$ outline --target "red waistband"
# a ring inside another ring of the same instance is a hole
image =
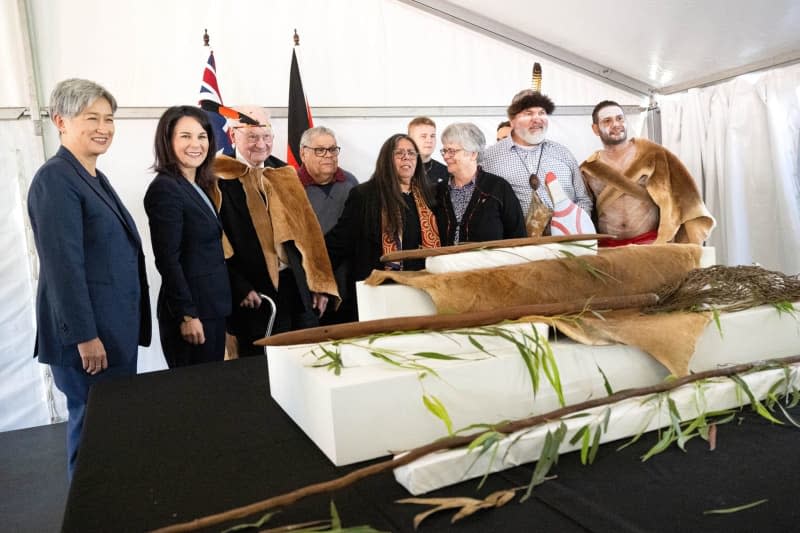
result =
[[[598,240],[599,247],[618,247],[633,244],[637,245],[652,244],[656,239],[658,235],[657,229],[633,237],[624,239],[617,239],[611,238]]]

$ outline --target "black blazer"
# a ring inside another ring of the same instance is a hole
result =
[[[158,299],[157,313],[160,319],[176,319],[186,315],[201,318],[224,318],[231,313],[231,294],[224,254],[221,243],[222,227],[214,212],[189,181],[182,177],[160,173],[152,181],[145,195],[144,204],[148,216],[155,261],[162,278]]]
[[[460,223],[460,242],[478,242],[523,237],[527,236],[525,221],[519,201],[509,183],[501,177],[485,172],[479,166],[475,183],[475,189]],[[457,223],[449,192],[449,180],[437,183],[436,190],[437,205],[434,209],[442,246],[453,245]]]

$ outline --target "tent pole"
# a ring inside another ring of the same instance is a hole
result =
[[[35,141],[41,151],[43,161],[47,159],[42,120],[42,112],[38,64],[34,50],[34,30],[31,12],[30,0],[17,0],[19,22],[25,59],[26,79],[29,95],[29,107]],[[30,184],[30,178],[25,176],[24,172],[19,172],[18,178],[20,192],[23,196],[20,200],[23,204],[23,213],[25,213],[25,232],[29,261],[29,270],[34,286],[38,281],[38,258],[35,252],[35,248],[31,226],[24,206]],[[44,392],[51,423],[64,421],[65,417],[60,412],[54,393],[55,388],[49,365],[41,365]]]
[[[38,64],[33,46],[34,43],[33,38],[34,31],[33,22],[31,17],[30,0],[17,0],[19,17],[19,26],[22,36],[23,46],[25,58],[26,75],[29,95],[30,115],[34,129],[34,134],[43,139],[42,111],[39,79]],[[45,158],[47,157],[44,147],[44,143],[42,141],[42,153]]]
[[[646,111],[646,122],[648,138],[652,141],[658,144],[662,144],[661,112],[654,95],[650,95],[650,103]]]

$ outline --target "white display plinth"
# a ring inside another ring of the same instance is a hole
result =
[[[437,256],[429,257],[425,259],[425,269],[431,273],[459,272],[484,268],[491,268],[526,263],[533,261],[553,259],[561,259],[572,256],[597,255],[597,240],[592,240],[557,243],[486,249],[481,249]]]
[[[711,321],[699,339],[690,366],[691,371],[696,373],[721,367],[767,359],[800,355],[800,320],[789,313],[780,314],[773,306],[762,306],[748,310],[720,315],[720,329]],[[506,455],[506,448],[520,436],[513,434],[500,443],[495,462],[490,465],[488,455],[481,458],[470,468],[478,455],[462,450],[454,450],[426,457],[395,470],[395,478],[413,494],[420,494],[482,475],[538,460],[547,431],[556,429],[556,424],[527,431]],[[553,349],[561,372],[564,389],[573,391],[573,400],[567,399],[568,404],[607,394],[596,376],[583,383],[572,379],[574,361],[565,358],[580,358],[586,371],[591,374],[596,365],[603,369],[613,390],[653,385],[663,380],[668,372],[658,365],[653,369],[642,360],[643,352],[622,346],[594,347],[553,343]],[[665,405],[643,404],[640,397],[613,405],[608,432],[603,435],[601,443],[634,436],[640,432],[670,425],[670,417]],[[731,408],[748,401],[744,394],[736,391],[732,380],[721,380],[720,384],[704,386],[700,403],[694,384],[670,394],[684,420],[696,418],[698,405],[704,401],[706,412]],[[782,368],[746,376],[747,381],[756,397],[763,397],[772,386],[785,376]],[[581,427],[594,419],[590,417],[565,421],[569,429],[560,451],[566,452],[580,448],[580,443],[569,445],[569,439]],[[794,384],[800,383],[800,370],[796,366],[791,376]],[[600,420],[604,407],[594,411],[596,423]],[[646,423],[652,409],[659,413]],[[581,399],[577,388],[582,388],[584,393]],[[795,302],[795,308],[800,308],[800,302]]]
[[[402,467],[394,470],[396,480],[414,495],[419,495],[450,485],[538,460],[541,455],[546,434],[555,431],[562,421],[558,421],[509,435],[497,444],[498,448],[496,453],[479,454],[479,447],[470,452],[462,448],[429,455]],[[641,398],[632,398],[609,406],[608,429],[602,435],[599,442],[603,443],[629,438],[644,432],[668,426],[672,422],[667,402],[643,402]],[[705,412],[736,408],[748,400],[730,379],[719,379],[704,385],[702,398],[705,402]],[[606,406],[586,411],[590,416],[565,419],[567,433],[559,449],[559,454],[581,449],[581,442],[570,443],[571,438],[584,426],[588,424],[593,435],[598,425],[604,424]],[[700,415],[697,389],[693,383],[670,392],[670,396],[683,421],[695,419]],[[780,381],[786,377],[783,369],[773,369],[742,376],[755,397],[762,398]],[[800,387],[800,367],[794,365],[790,374],[790,386]]]
[[[362,280],[356,283],[356,293],[358,305],[358,315],[360,321],[411,316],[433,315],[437,314],[436,306],[430,296],[423,290],[404,285],[389,283],[376,286],[366,285]]]
[[[475,337],[493,356],[489,356],[475,347],[466,336],[449,333],[427,333],[384,337],[369,344],[367,339],[338,345],[344,367],[338,376],[326,368],[312,368],[318,363],[311,350],[333,349],[333,343],[268,348],[269,376],[272,395],[279,404],[337,466],[374,458],[420,445],[446,435],[444,425],[425,408],[422,401],[423,394],[437,397],[446,408],[456,429],[475,423],[493,423],[549,411],[558,407],[556,395],[543,375],[537,396],[534,400],[526,367],[515,346],[507,341],[494,338]],[[699,340],[690,368],[695,372],[714,368],[719,365],[794,355],[800,346],[800,324],[792,315],[780,314],[771,305],[720,316],[722,336],[712,320]],[[667,371],[651,357],[638,349],[623,345],[592,347],[565,340],[551,343],[568,405],[605,394],[603,379],[597,367],[602,368],[613,390],[655,384],[667,377]],[[370,355],[369,348],[395,351],[406,356],[421,351],[434,351],[471,359],[466,361],[417,360],[437,372],[439,377],[419,370],[398,368]],[[531,331],[531,324],[503,326],[508,331]]]
[[[420,333],[385,337],[370,343],[366,338],[338,345],[344,367],[339,375],[328,369],[311,367],[319,362],[312,353],[321,354],[321,348],[334,349],[332,343],[267,348],[271,395],[336,466],[374,458],[420,445],[441,436],[444,425],[424,407],[422,394],[437,396],[446,406],[455,426],[461,427],[476,419],[494,420],[509,416],[524,416],[532,410],[532,390],[521,357],[510,342],[492,337],[474,336],[484,349],[497,357],[482,352],[471,343],[466,335],[430,333]],[[399,368],[369,354],[370,350],[391,350],[413,359],[414,352],[434,351],[462,358],[450,361],[416,358],[416,363],[430,368],[438,374],[438,378],[422,369]],[[502,325],[503,331],[520,332],[546,337],[548,328],[543,324],[526,324]]]

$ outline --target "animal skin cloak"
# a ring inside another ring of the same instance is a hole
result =
[[[329,294],[336,309],[340,300],[323,236],[316,216],[311,207],[306,194],[293,167],[269,168],[250,168],[238,160],[224,156],[218,156],[214,162],[214,172],[221,180],[238,180],[242,183],[247,200],[247,206],[262,249],[273,286],[278,289],[278,263],[277,246],[292,241],[302,257],[302,265],[310,292]],[[222,196],[219,187],[215,186],[211,192],[211,198],[218,212],[221,206]],[[223,247],[226,259],[233,255],[235,251],[223,233]],[[268,200],[266,206],[259,194],[264,194]]]
[[[623,194],[641,198],[647,193],[659,209],[660,215],[657,240],[653,244],[662,244],[670,242],[702,244],[708,237],[716,222],[703,203],[698,187],[689,172],[676,156],[661,146],[644,139],[632,139],[636,146],[637,152],[633,160],[622,174],[600,160],[600,151],[594,152],[580,167],[585,176],[589,176],[602,180],[607,185],[596,199],[595,207],[598,216],[603,213],[606,207]],[[642,177],[646,177],[645,186],[646,193],[637,183]]]

